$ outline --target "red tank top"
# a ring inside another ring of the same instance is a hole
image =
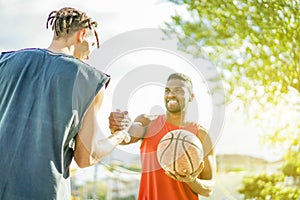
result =
[[[197,135],[198,131],[197,124],[192,123],[184,127],[175,126],[167,121],[163,115],[159,115],[149,128],[141,145],[140,150],[142,169],[138,199],[141,200],[164,200],[168,199],[175,200],[198,200],[198,195],[193,192],[187,184],[182,182],[176,181],[166,175],[164,170],[160,166],[158,162],[156,153],[158,144],[162,137],[168,132],[177,129],[184,129],[194,133]]]

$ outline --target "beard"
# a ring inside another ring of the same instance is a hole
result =
[[[183,109],[179,103],[177,101],[176,105],[169,105],[169,103],[167,102],[165,102],[165,106],[168,112],[173,113],[178,113],[182,111]]]

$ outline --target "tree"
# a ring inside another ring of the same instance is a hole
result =
[[[222,66],[221,70],[225,79],[229,83],[231,93],[235,98],[240,96],[233,91],[238,86],[244,87],[245,91],[253,89],[253,84],[263,86],[270,98],[267,100],[273,103],[277,93],[288,93],[292,88],[300,93],[300,47],[299,43],[300,39],[300,1],[290,0],[231,0],[233,1],[221,0],[210,1],[204,0],[185,0],[182,2],[189,13],[189,17],[183,17],[179,14],[172,17],[172,23],[166,23],[168,31],[175,32],[181,41],[183,46],[201,46],[207,49],[213,49],[210,52],[210,58]],[[195,44],[186,43],[182,36],[191,38]],[[256,90],[256,96],[261,96]],[[244,80],[251,80],[250,82]]]
[[[300,2],[295,0],[218,0],[213,1],[201,0],[184,0],[182,1],[170,0],[176,3],[182,3],[188,12],[188,17],[182,17],[180,13],[172,17],[172,23],[166,23],[166,32],[176,34],[181,43],[180,46],[187,51],[192,50],[190,53],[196,55],[195,49],[199,49],[198,53],[201,52],[199,47],[206,49],[209,54],[211,60],[215,62],[219,69],[226,83],[229,101],[240,101],[244,106],[252,109],[256,118],[270,118],[270,116],[261,114],[261,110],[272,112],[277,104],[284,104],[290,106],[288,111],[297,111],[296,118],[299,118],[300,106]],[[296,120],[292,125],[290,121],[279,127],[268,128],[275,137],[272,141],[277,142],[278,137],[283,134],[282,130],[288,130],[294,134],[293,138],[281,137],[279,141],[294,144],[294,140],[298,140],[300,135],[299,131],[300,121]],[[282,121],[282,117],[275,113],[276,120]],[[273,133],[277,131],[277,135]]]
[[[264,200],[268,199],[277,200],[287,199],[292,200],[297,200],[300,196],[300,189],[294,186],[285,186],[284,183],[284,178],[283,174],[274,174],[270,175],[266,174],[258,174],[260,175],[246,176],[243,180],[243,186],[239,190],[240,193],[244,194],[244,199],[249,199]]]
[[[172,22],[166,22],[165,32],[176,35],[180,42],[180,48],[194,55],[201,55],[201,48],[206,50],[211,60],[216,64],[226,84],[229,102],[240,102],[241,107],[249,110],[250,117],[256,117],[266,132],[265,142],[278,146],[284,147],[286,163],[282,167],[282,171],[285,176],[292,176],[299,181],[300,165],[299,159],[300,151],[300,75],[300,1],[294,0],[218,0],[211,1],[204,0],[170,0],[173,2],[179,4],[186,8],[185,16],[180,13],[172,16]],[[288,113],[289,118],[283,116]]]

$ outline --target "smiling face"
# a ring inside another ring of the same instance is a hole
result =
[[[165,102],[165,106],[168,112],[173,113],[178,113],[186,110],[189,100],[190,102],[193,98],[193,94],[192,94],[190,86],[188,85],[186,81],[179,79],[170,79],[167,83],[165,89],[165,94],[164,98]]]

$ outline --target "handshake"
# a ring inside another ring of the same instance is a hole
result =
[[[109,127],[113,136],[115,136],[115,139],[120,143],[122,143],[124,141],[125,143],[129,143],[131,141],[131,137],[129,133],[128,132],[131,125],[131,120],[128,115],[128,112],[126,111],[122,111],[118,109],[114,112],[111,112],[109,118]]]

